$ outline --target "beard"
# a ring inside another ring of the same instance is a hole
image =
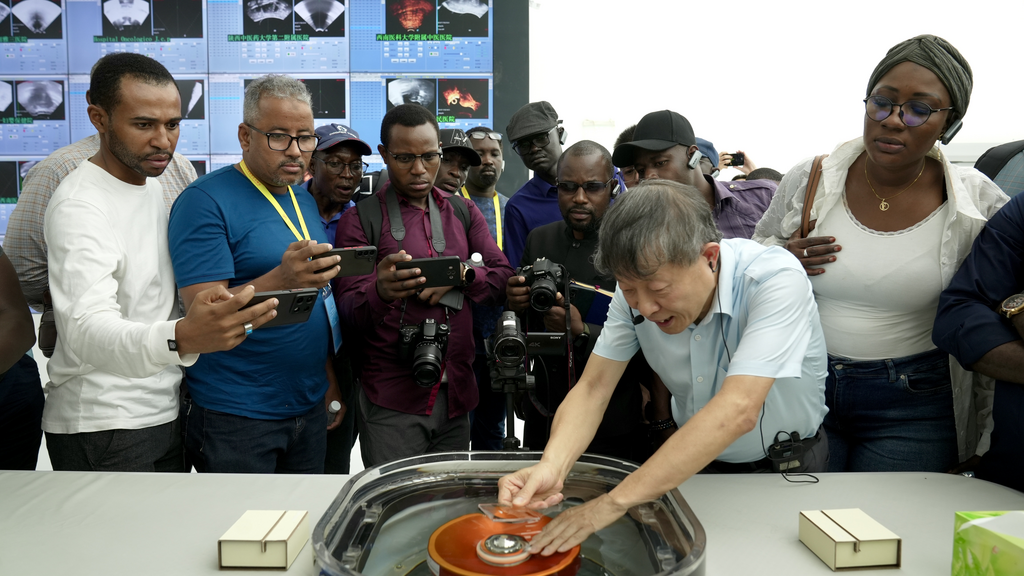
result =
[[[567,212],[563,217],[564,220],[569,227],[573,230],[588,235],[598,230],[600,225],[600,221],[596,216],[594,210],[584,210],[574,209],[577,213],[585,211],[591,216],[590,220],[585,223],[580,223],[573,220],[570,217],[571,212]]]
[[[304,182],[304,178],[308,167],[301,157],[297,159],[287,159],[280,162],[278,166],[268,179],[266,183],[276,187],[295,186]],[[295,164],[299,165],[300,169],[299,173],[293,177],[283,177],[278,170],[287,164]]]
[[[480,188],[489,188],[495,185],[498,180],[498,176],[497,171],[491,172],[478,171],[472,179],[474,184]]]
[[[115,130],[112,127],[109,131],[107,140],[110,151],[120,162],[133,171],[145,177],[159,177],[165,169],[153,170],[146,168],[143,164],[144,161],[153,156],[161,156],[165,155],[169,158],[173,158],[173,152],[169,150],[162,150],[142,155],[138,155],[131,151],[128,147],[117,135]]]

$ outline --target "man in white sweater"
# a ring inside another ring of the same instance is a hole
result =
[[[105,56],[96,65],[91,76],[89,118],[100,134],[100,151],[68,175],[55,192],[44,215],[50,285],[59,337],[47,370],[50,378],[42,425],[54,470],[183,471],[183,453],[177,420],[181,365],[192,365],[201,353],[229,349],[240,343],[254,329],[275,316],[276,299],[242,310],[253,294],[252,287],[234,296],[220,288],[199,293],[185,318],[179,319],[176,290],[167,240],[167,212],[160,183],[156,180],[170,163],[179,136],[180,102],[173,76],[157,61],[137,54],[121,53]]]

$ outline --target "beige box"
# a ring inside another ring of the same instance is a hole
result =
[[[218,540],[219,564],[221,568],[273,568],[288,569],[309,538],[310,533],[306,511],[260,510],[249,510]]]
[[[799,517],[799,539],[834,571],[854,569],[900,567],[902,539],[859,509],[801,511]]]

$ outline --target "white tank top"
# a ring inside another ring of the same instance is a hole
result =
[[[834,236],[843,249],[836,255],[836,261],[825,265],[826,273],[811,277],[828,352],[832,354],[860,360],[897,358],[935,349],[931,335],[942,285],[940,262],[941,237],[949,209],[947,201],[926,218],[911,228],[895,232],[880,232],[869,229],[857,221],[847,206],[844,193],[843,203],[836,206],[817,222],[813,236]]]

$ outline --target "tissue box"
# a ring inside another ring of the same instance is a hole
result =
[[[860,509],[801,511],[799,517],[799,539],[834,571],[849,569],[872,568],[899,568],[901,564],[901,539],[869,516]]]
[[[275,568],[288,569],[309,538],[309,527],[306,511],[258,510],[249,510],[219,539],[218,546],[219,562],[221,568]]]
[[[1011,511],[1009,512],[956,512],[955,519],[952,570],[952,576],[995,575],[1009,575],[1024,574],[1024,511]]]

